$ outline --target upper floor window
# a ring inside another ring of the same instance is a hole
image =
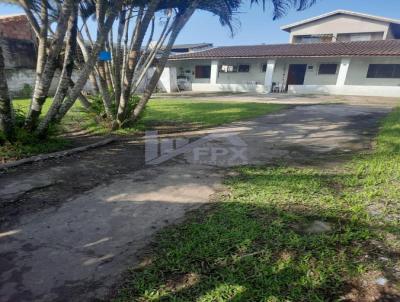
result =
[[[211,66],[209,65],[196,65],[195,68],[195,78],[202,79],[209,79],[211,75]]]
[[[325,64],[320,64],[319,67],[318,74],[321,75],[335,75],[337,71],[338,64],[334,63],[323,63]]]
[[[368,69],[367,78],[400,78],[400,64],[370,64]]]
[[[382,32],[371,32],[367,33],[348,33],[338,34],[337,37],[337,41],[343,42],[356,41],[364,41],[379,40],[383,40],[384,33]]]
[[[306,44],[315,43],[332,42],[333,36],[332,34],[322,34],[320,35],[300,35],[294,36],[293,42],[296,43],[304,43]]]

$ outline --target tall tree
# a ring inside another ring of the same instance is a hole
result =
[[[10,141],[14,141],[14,130],[13,111],[12,104],[8,88],[5,71],[5,63],[2,48],[0,44],[0,129],[4,134],[6,138]]]

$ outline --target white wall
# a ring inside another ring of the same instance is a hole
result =
[[[254,92],[263,93],[265,92],[264,85],[239,84],[211,84],[197,83],[193,83],[192,86],[192,91],[205,92],[221,92],[225,91],[230,92]]]
[[[392,86],[369,86],[347,85],[343,86],[327,85],[290,85],[288,91],[289,93],[296,94],[320,94],[343,95],[368,96],[396,97],[399,98],[400,96],[400,87]]]
[[[169,93],[178,91],[177,90],[177,77],[176,68],[174,67],[165,67],[162,74],[161,74],[158,85],[159,89],[163,91]]]
[[[367,78],[367,75],[369,64],[400,64],[400,58],[387,58],[384,57],[380,58],[353,58],[351,61],[345,84],[346,85],[351,85],[374,86],[400,86],[400,79],[380,78]]]
[[[368,67],[370,63],[389,63],[400,64],[400,58],[351,58],[347,74],[343,86],[337,86],[339,70],[342,58],[339,57],[335,58],[310,58],[276,59],[275,69],[272,80],[274,83],[284,87],[286,85],[288,69],[290,64],[306,64],[314,67],[310,70],[307,66],[304,85],[300,86],[289,86],[289,93],[331,94],[379,96],[400,96],[400,79],[368,79],[367,76]],[[264,86],[265,74],[261,69],[262,65],[267,63],[268,59],[232,59],[230,60],[223,60],[218,64],[251,64],[250,72],[246,73],[223,73],[219,72],[216,84],[210,84],[210,79],[206,79],[202,81],[195,80],[192,84],[192,91],[203,91],[207,92],[214,91],[248,91],[265,92]],[[337,73],[333,75],[318,75],[319,65],[323,63],[338,63]],[[181,70],[191,70],[196,64],[201,65],[212,64],[209,60],[199,60],[195,61],[181,61],[175,66],[181,66]]]
[[[304,82],[305,85],[313,85],[317,84],[322,85],[335,85],[337,80],[340,64],[341,58],[300,58],[298,59],[278,59],[276,64],[273,78],[273,82],[274,82],[280,85],[285,85],[287,81],[288,70],[290,64],[307,64],[307,67]],[[337,72],[333,75],[322,75],[318,74],[319,69],[319,65],[325,63],[334,63],[338,64]],[[308,68],[312,65],[312,69]]]

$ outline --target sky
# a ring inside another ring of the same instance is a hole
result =
[[[218,17],[206,12],[197,12],[192,18],[180,34],[176,43],[199,43],[203,42],[212,43],[216,46],[231,45],[244,45],[280,43],[287,43],[289,38],[289,34],[279,29],[281,26],[312,17],[338,9],[343,9],[397,19],[400,19],[400,0],[317,0],[317,3],[312,7],[306,10],[299,12],[292,10],[284,17],[275,21],[272,20],[272,11],[268,5],[264,13],[262,7],[246,5],[242,7],[241,12],[236,16],[240,21],[240,25],[236,30],[236,34],[232,37],[227,27],[222,27],[219,23]],[[0,15],[7,14],[18,13],[22,11],[15,6],[0,4]]]

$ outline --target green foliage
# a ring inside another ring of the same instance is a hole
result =
[[[22,89],[19,91],[18,96],[24,98],[28,98],[32,97],[33,91],[33,89],[31,85],[25,83]]]
[[[237,120],[246,119],[274,112],[285,108],[285,105],[273,104],[252,103],[246,102],[234,102],[224,101],[220,102],[212,101],[201,101],[186,99],[154,99],[149,102],[146,113],[143,118],[143,122],[147,124],[168,122],[172,122],[177,124],[184,123],[189,123],[196,124],[203,127],[213,126],[232,122]]]
[[[103,100],[102,96],[100,94],[98,95],[94,95],[89,97],[89,98],[91,102],[91,110],[99,116],[105,117],[106,112],[105,111]],[[136,95],[131,95],[126,106],[126,110],[128,114],[128,116],[132,113],[137,104],[140,100],[140,97]],[[111,108],[112,113],[115,117],[118,109],[115,103],[113,101]],[[111,98],[114,99],[114,92],[110,91]]]
[[[372,154],[359,154],[341,169],[287,167],[244,167],[236,170],[238,175],[225,180],[230,192],[205,215],[204,209],[194,213],[187,222],[159,233],[155,252],[142,267],[132,271],[115,301],[305,301],[340,301],[352,288],[357,301],[364,300],[363,295],[374,287],[370,276],[383,275],[390,276],[398,263],[396,251],[400,246],[400,223],[398,219],[400,194],[400,109],[396,109],[384,122],[376,140],[377,146]],[[324,221],[332,226],[331,232],[310,234],[305,231],[314,221]],[[363,288],[357,288],[355,284],[366,284],[365,292],[357,292]],[[380,260],[383,256],[390,260]]]
[[[57,137],[59,131],[58,127],[51,127],[49,130],[49,137],[46,139],[40,139],[28,132],[23,128],[24,124],[26,111],[29,104],[29,100],[24,100],[20,101],[18,100],[13,102],[15,106],[14,112],[15,124],[16,140],[12,144],[4,142],[0,149],[0,161],[18,159],[44,153],[54,152],[69,146],[71,144],[67,140]],[[0,142],[2,135],[0,132]],[[25,106],[21,106],[22,103]],[[47,104],[46,111],[48,106]]]

